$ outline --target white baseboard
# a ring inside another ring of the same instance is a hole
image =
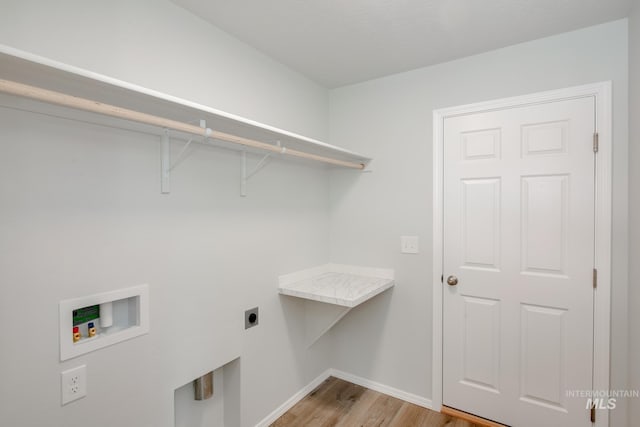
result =
[[[312,391],[317,387],[325,380],[331,376],[331,369],[328,369],[313,380],[307,385],[297,392],[285,402],[257,424],[256,427],[268,427]]]
[[[432,400],[410,393],[379,383],[338,370],[330,368],[309,383],[257,424],[255,427],[267,427],[273,423],[318,386],[325,380],[331,376],[365,387],[370,389],[417,405],[428,409],[432,409]]]
[[[432,409],[432,400],[410,393],[382,384],[351,374],[334,369],[329,370],[330,375],[343,380],[356,384],[381,393],[428,409]]]

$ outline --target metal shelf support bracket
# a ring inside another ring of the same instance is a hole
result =
[[[271,156],[271,154],[267,154],[262,157],[250,172],[248,172],[247,167],[247,154],[244,149],[241,153],[241,176],[240,195],[245,198],[247,194],[247,181],[263,168],[267,163]]]
[[[170,194],[170,174],[171,166],[170,145],[169,132],[166,127],[161,137],[161,194]]]
[[[172,164],[171,159],[169,131],[166,127],[161,137],[161,194],[170,194],[170,179],[171,171],[179,165],[184,158],[187,151],[194,139],[190,138],[182,148],[176,157],[175,161]],[[200,120],[200,127],[207,130],[207,135],[209,134],[209,129],[207,128],[205,120]],[[206,140],[208,136],[205,136],[203,140]]]

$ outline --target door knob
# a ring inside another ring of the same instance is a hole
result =
[[[451,286],[454,286],[458,284],[458,279],[456,276],[452,275],[447,278],[447,284]]]

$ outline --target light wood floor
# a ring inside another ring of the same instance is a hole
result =
[[[477,427],[477,425],[429,410],[418,406],[371,390],[336,378],[330,377],[276,421],[270,427],[331,427],[335,426],[348,427]]]

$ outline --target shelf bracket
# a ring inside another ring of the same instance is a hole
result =
[[[311,348],[317,341],[340,321],[345,316],[351,311],[351,307],[340,307],[339,311],[332,313],[334,318],[329,320],[329,323],[323,328],[316,332],[315,336],[307,345],[307,349]],[[318,304],[316,301],[311,303],[317,306]],[[310,332],[309,330],[306,332]]]
[[[171,171],[181,163],[187,151],[194,139],[190,138],[178,154],[175,161],[172,164],[171,160],[169,130],[165,127],[161,140],[161,194],[170,194],[170,177]],[[209,131],[206,126],[206,120],[200,120],[200,127]],[[206,140],[206,135],[203,140]]]
[[[247,171],[247,154],[245,150],[241,151],[241,178],[240,195],[245,198],[247,194],[247,181],[263,168],[267,163],[271,156],[271,154],[265,154],[262,158],[250,172]]]
[[[161,137],[161,194],[170,194],[170,174],[171,166],[170,145],[169,132],[166,127]]]
[[[189,147],[193,141],[193,138],[190,138],[178,154],[176,159],[170,167],[169,172],[173,170],[183,159],[183,157],[186,151]]]

